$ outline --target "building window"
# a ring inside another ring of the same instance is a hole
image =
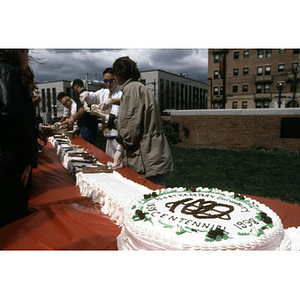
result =
[[[235,85],[233,87],[233,91],[232,89],[233,93],[237,93],[238,91],[238,87],[239,86]]]
[[[175,108],[175,82],[171,81],[171,85],[170,98],[170,108],[173,109]]]
[[[249,68],[247,67],[245,68],[243,68],[243,75],[248,75],[249,71]]]
[[[233,76],[238,76],[239,71],[238,73],[239,70],[237,69],[233,69]]]
[[[239,57],[239,53],[240,52],[236,51],[234,53],[234,59],[238,59]]]
[[[245,50],[244,53],[244,58],[248,58],[249,56],[249,50]]]
[[[265,75],[270,75],[271,73],[271,66],[266,66],[265,69]]]
[[[159,91],[159,103],[161,112],[163,111],[165,107],[164,106],[164,96],[165,92],[164,85],[164,79],[160,79],[160,81],[159,86],[160,84]]]
[[[215,54],[214,57],[214,63],[218,63],[219,61],[219,54]]]
[[[262,108],[262,103],[259,99],[259,101],[256,101],[256,108]]]
[[[243,101],[242,104],[242,109],[247,109],[247,101]]]
[[[269,84],[265,84],[264,87],[264,93],[270,93],[270,85]]]
[[[47,112],[50,113],[52,112],[52,108],[51,97],[51,92],[50,88],[47,88],[46,92],[47,96],[46,95],[47,101],[46,99],[47,107]]]
[[[269,108],[269,102],[270,101],[266,100],[264,101],[263,102],[263,107],[265,108]]]
[[[223,86],[221,86],[220,89],[220,95],[223,95]]]
[[[248,85],[243,85],[243,92],[248,92]]]
[[[285,53],[285,49],[279,49],[279,54],[284,54]]]
[[[297,71],[298,69],[298,63],[293,63],[292,66],[292,71]]]
[[[293,49],[293,54],[299,54],[300,53],[300,49]]]
[[[258,57],[259,59],[264,57],[264,50],[260,50],[262,49],[258,50]]]
[[[214,71],[214,79],[218,79],[219,73],[218,69],[217,71]]]
[[[285,68],[284,64],[279,64],[278,67],[278,72],[284,72],[284,66]]]
[[[52,94],[53,104],[52,102],[53,106],[53,112],[54,116],[57,116],[57,110],[56,95],[56,88],[52,88]]]
[[[46,111],[46,102],[45,89],[43,89],[41,90],[42,96],[42,112],[45,113]]]
[[[237,109],[237,102],[235,100],[232,104],[232,109]]]
[[[218,95],[218,89],[219,91],[218,87],[214,87],[214,95]]]
[[[261,67],[257,67],[257,76],[262,76],[263,72],[263,67],[259,66]]]
[[[266,52],[266,56],[267,58],[271,58],[272,54],[272,49],[267,49]]]
[[[66,93],[69,97],[74,98],[74,94],[71,95],[71,88],[70,87],[66,87]],[[73,89],[72,90],[73,92]]]
[[[256,93],[262,93],[262,85],[261,84],[257,84],[256,89]]]

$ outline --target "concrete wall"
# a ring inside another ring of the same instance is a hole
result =
[[[300,122],[300,108],[285,108],[283,109],[263,109],[219,110],[192,110],[170,111],[171,115],[171,121],[179,123],[180,127],[180,135],[183,145],[201,148],[212,148],[245,149],[256,147],[275,148],[291,150],[300,150],[300,138],[281,138],[281,123],[283,118],[299,118]],[[182,129],[184,127],[189,130],[189,137],[186,138]]]

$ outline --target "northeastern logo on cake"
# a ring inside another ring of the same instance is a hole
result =
[[[132,217],[132,221],[141,221],[146,222],[145,225],[152,227],[146,223],[150,223],[154,226],[166,230],[170,230],[177,235],[181,235],[187,233],[205,233],[204,239],[208,242],[231,239],[236,235],[242,236],[243,235],[257,234],[259,231],[253,228],[261,223],[261,230],[265,229],[264,226],[268,223],[272,226],[272,221],[270,217],[267,222],[263,222],[259,210],[242,196],[236,193],[230,197],[222,193],[198,191],[190,189],[179,192],[168,192],[157,195],[155,192],[149,195],[144,195],[145,200],[142,200],[140,207],[134,207],[135,211]]]

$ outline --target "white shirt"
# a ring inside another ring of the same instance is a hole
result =
[[[72,99],[71,98],[72,104],[70,109],[64,106],[63,115],[63,117],[68,118],[72,115],[76,115],[77,111],[77,106],[76,102]]]
[[[87,102],[88,105],[97,104],[99,104],[106,100],[108,97],[110,92],[109,89],[104,89],[104,88],[94,92],[89,92],[89,99]],[[121,98],[122,94],[121,90],[121,86],[117,86],[111,93],[112,93],[111,98]],[[111,110],[111,114],[113,114],[116,116],[118,116],[119,110],[119,105],[114,105],[113,103]]]

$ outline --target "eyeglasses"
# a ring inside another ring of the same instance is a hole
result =
[[[115,82],[115,79],[111,79],[107,80],[109,79],[104,79],[103,81],[104,83],[108,83],[109,82],[111,84]]]
[[[69,101],[70,100],[65,100],[67,101],[62,102],[62,105],[66,105]]]

